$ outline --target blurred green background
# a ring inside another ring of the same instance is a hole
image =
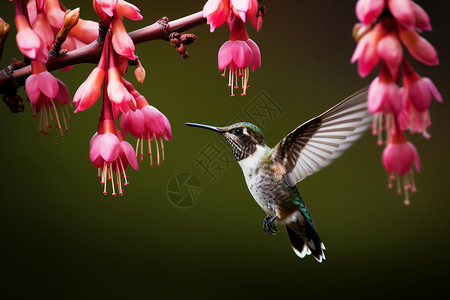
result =
[[[141,162],[139,172],[129,169],[130,183],[123,197],[103,196],[96,169],[89,162],[88,143],[96,128],[100,107],[99,103],[87,111],[74,115],[65,138],[61,139],[55,130],[48,136],[38,133],[38,118],[32,118],[28,101],[24,114],[12,114],[3,102],[0,106],[1,163],[0,240],[0,299],[298,299],[443,298],[448,293],[450,236],[449,161],[449,100],[450,27],[448,23],[450,3],[444,0],[417,1],[430,15],[434,31],[422,34],[439,50],[440,66],[428,67],[410,59],[420,74],[433,80],[444,98],[444,105],[434,102],[431,108],[433,125],[430,129],[431,139],[416,135],[409,137],[420,153],[423,173],[415,175],[418,191],[412,195],[410,207],[403,206],[403,198],[387,188],[387,175],[381,163],[382,147],[376,146],[376,138],[368,133],[332,165],[298,185],[326,248],[326,261],[320,265],[311,256],[301,260],[293,254],[284,229],[276,236],[265,234],[261,227],[265,215],[253,200],[246,186],[239,166],[233,162],[214,182],[194,161],[211,141],[222,153],[231,154],[213,133],[183,126],[183,122],[199,122],[214,125],[225,125],[237,118],[246,118],[249,105],[259,102],[261,93],[282,113],[265,119],[264,132],[267,143],[272,146],[294,128],[369,83],[375,76],[375,71],[366,79],[358,78],[355,65],[348,63],[356,45],[351,37],[355,1],[264,1],[268,12],[260,33],[248,26],[249,35],[259,45],[262,55],[262,68],[251,74],[248,96],[230,97],[226,81],[217,69],[217,50],[228,38],[228,29],[222,26],[212,35],[205,24],[191,30],[199,39],[187,49],[191,57],[184,61],[166,41],[154,41],[136,45],[136,52],[148,72],[144,85],[137,84],[131,67],[126,76],[148,100],[170,119],[174,138],[166,144],[166,160],[161,166],[151,168]],[[129,31],[152,23],[164,15],[174,19],[202,10],[204,1],[143,1],[132,1],[140,8],[145,20],[138,22],[125,21]],[[201,199],[193,207],[181,209],[172,204],[167,197],[168,182],[179,172],[193,173],[202,189]],[[70,72],[54,71],[55,75],[67,84],[72,96],[95,65],[76,65]],[[15,45],[15,29],[11,30],[0,67],[6,67],[11,57],[21,57]],[[81,17],[96,20],[90,1],[67,1],[63,3],[69,8],[81,7]],[[0,16],[13,25],[14,4],[3,0]],[[135,138],[127,137],[134,146]],[[22,87],[19,94],[26,97]]]

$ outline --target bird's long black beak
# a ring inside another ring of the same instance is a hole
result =
[[[217,127],[206,125],[194,123],[185,123],[183,124],[188,126],[195,127],[196,127],[208,129],[222,134],[223,130]]]

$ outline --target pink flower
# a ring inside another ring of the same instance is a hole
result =
[[[403,51],[399,40],[397,35],[393,32],[389,32],[389,33],[382,37],[379,41],[377,45],[377,52],[379,56],[386,64],[389,69],[390,73],[393,75],[397,74],[398,69],[403,57]]]
[[[402,41],[405,45],[413,57],[425,64],[430,65],[435,65],[439,64],[437,53],[434,47],[425,39],[418,34],[415,30],[407,29],[400,28],[399,34]]]
[[[249,71],[250,65],[253,72],[254,70],[261,67],[261,57],[259,48],[255,42],[249,39],[244,27],[243,22],[238,18],[234,18],[233,22],[233,28],[230,35],[230,40],[224,43],[219,50],[218,55],[218,64],[219,70],[224,71],[222,76],[225,76],[226,68],[229,67],[229,81],[228,85],[231,89],[231,96],[234,96],[233,88],[238,89],[238,77],[241,77],[241,87],[243,91],[241,95],[245,95],[248,87]]]
[[[378,135],[378,145],[384,144],[382,133],[386,131],[388,138],[388,144],[383,153],[383,164],[391,175],[390,180],[397,178],[398,182],[403,181],[403,189],[406,195],[405,204],[409,204],[408,189],[415,190],[411,164],[414,162],[418,171],[420,167],[417,151],[412,144],[408,143],[403,131],[409,128],[411,132],[421,132],[426,139],[430,136],[426,130],[431,124],[430,116],[428,110],[433,96],[441,102],[442,98],[431,80],[427,78],[421,78],[412,68],[407,61],[402,48],[402,42],[414,58],[428,65],[435,65],[439,63],[436,51],[432,45],[418,34],[421,30],[431,30],[429,15],[418,5],[410,0],[358,0],[356,7],[356,15],[363,24],[356,24],[354,28],[354,36],[358,43],[351,59],[352,64],[358,60],[358,71],[361,77],[365,77],[382,61],[379,76],[374,79],[368,90],[368,109],[370,113],[374,114],[372,132]],[[403,75],[404,86],[399,88],[398,83]],[[401,192],[400,183],[397,191]],[[402,65],[403,73],[399,72]]]
[[[386,71],[381,70],[380,76],[375,78],[369,87],[368,96],[368,108],[369,112],[373,114],[377,113],[392,114],[397,114],[401,109],[401,96],[399,88],[391,76],[386,69],[386,67],[382,68]]]
[[[399,116],[399,125],[402,130],[410,129],[411,134],[417,132],[422,134],[425,138],[429,138],[432,136],[428,133],[427,129],[431,126],[431,122],[430,115],[428,110],[422,111],[417,110],[410,102],[409,98],[405,97],[404,104],[405,102],[405,110],[401,112],[401,116]]]
[[[433,96],[437,101],[442,102],[442,98],[439,92],[433,83],[429,78],[424,78],[420,76],[414,71],[410,65],[405,62],[404,65],[404,74],[403,78],[404,82],[403,95],[403,101],[405,110],[400,124],[401,128],[404,129],[410,128],[411,132],[417,132],[422,133],[424,137],[429,138],[430,136],[426,129],[431,125],[430,115],[428,110],[431,104]]]
[[[135,50],[134,44],[130,37],[126,31],[125,27],[120,17],[113,17],[111,24],[113,34],[112,37],[112,44],[114,49],[117,54],[124,56],[131,60],[135,59],[134,49]]]
[[[359,20],[365,25],[371,24],[373,22],[377,19],[383,10],[385,6],[385,0],[359,0],[356,5],[356,14]]]
[[[76,105],[75,113],[79,111],[84,111],[90,107],[96,102],[99,97],[101,93],[101,88],[105,75],[105,71],[97,66],[91,73],[86,80],[78,89],[75,94],[73,101]]]
[[[16,41],[20,51],[26,56],[32,59],[37,59],[39,55],[40,49],[42,45],[41,39],[39,37],[31,28],[25,16],[21,15],[17,15],[15,18],[15,22],[17,30]],[[42,61],[46,61],[47,57]]]
[[[129,102],[134,100],[132,95],[127,90],[122,82],[122,78],[119,71],[116,67],[108,68],[108,81],[107,90],[108,96],[112,103],[118,106],[123,113],[129,110]]]
[[[35,116],[40,113],[39,131],[47,134],[44,128],[52,128],[52,121],[56,120],[56,126],[59,130],[62,138],[64,136],[59,115],[61,112],[66,132],[68,128],[65,114],[70,119],[67,109],[63,110],[63,107],[70,103],[70,95],[66,86],[64,83],[57,79],[47,71],[44,64],[38,61],[32,61],[32,70],[33,74],[28,77],[25,83],[25,87]]]
[[[413,80],[409,83],[407,91],[408,91],[408,96],[412,104],[417,110],[422,111],[428,110],[428,109],[431,104],[432,97],[434,97],[438,102],[442,102],[442,98],[439,92],[433,83],[429,78],[424,78],[420,77],[415,80]]]
[[[164,149],[163,139],[170,141],[172,137],[171,128],[169,121],[158,109],[148,104],[147,100],[135,90],[129,82],[125,82],[126,87],[127,87],[136,99],[137,107],[136,111],[130,110],[122,115],[120,124],[121,128],[124,133],[129,132],[138,139],[137,145],[141,144],[141,162],[143,159],[143,152],[144,140],[148,140],[148,154],[150,158],[150,166],[153,166],[153,157],[151,143],[152,139],[155,143],[157,153],[156,157],[157,165],[165,159],[164,155],[165,147]],[[158,142],[160,143],[162,156],[160,160],[160,152]]]
[[[382,37],[386,34],[386,30],[382,24],[378,23],[373,29],[362,37],[358,43],[353,54],[351,59],[351,63],[358,61],[358,72],[361,77],[366,77],[380,61],[380,58],[378,52],[378,43]]]
[[[407,141],[402,131],[400,131],[391,133],[391,138],[382,155],[382,161],[384,166],[390,175],[390,180],[389,187],[393,187],[391,181],[397,177],[402,180],[403,188],[405,195],[405,205],[410,205],[408,191],[409,190],[415,193],[416,189],[414,181],[412,165],[414,164],[417,172],[420,172],[420,162],[418,153],[413,144]],[[400,195],[402,187],[398,183],[397,190]]]
[[[99,175],[101,178],[101,182],[104,186],[104,194],[107,194],[106,187],[106,181],[111,179],[112,191],[112,195],[116,195],[114,184],[114,173],[116,173],[116,185],[118,185],[119,193],[122,196],[124,191],[122,187],[121,173],[125,181],[124,186],[128,184],[126,173],[126,169],[129,163],[136,171],[138,168],[137,161],[133,147],[121,137],[120,132],[112,133],[106,132],[104,133],[95,133],[90,143],[90,154],[89,152],[90,159],[94,166],[99,169]]]
[[[45,71],[40,73],[31,75],[26,79],[25,86],[28,98],[32,104],[35,104],[42,93],[49,98],[55,98],[58,93],[59,88],[57,79],[47,71]]]
[[[415,163],[416,170],[420,172],[420,164],[419,157],[417,151],[413,145],[410,142],[400,143],[401,144],[388,143],[388,144],[383,152],[383,163],[386,169],[390,174],[395,173],[400,175],[404,175],[412,171],[412,163]]]

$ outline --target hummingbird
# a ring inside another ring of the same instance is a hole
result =
[[[324,252],[325,248],[318,234],[309,212],[301,196],[296,184],[308,176],[320,170],[339,156],[359,138],[369,126],[371,117],[367,109],[367,90],[365,89],[352,95],[328,110],[297,127],[279,142],[275,147],[271,148],[266,144],[261,130],[251,123],[243,122],[234,124],[224,127],[218,127],[194,123],[185,123],[185,125],[207,129],[218,133],[226,140],[243,172],[248,189],[257,203],[267,215],[263,222],[263,229],[266,233],[275,234],[278,230],[276,223],[285,224],[290,242],[295,254],[301,258],[312,254],[319,263],[326,259]]]

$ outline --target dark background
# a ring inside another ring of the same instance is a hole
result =
[[[349,63],[355,44],[351,36],[356,1],[264,1],[269,11],[260,34],[248,25],[249,36],[258,43],[262,53],[262,68],[251,74],[248,95],[231,97],[225,80],[217,69],[217,50],[228,38],[228,30],[222,26],[212,35],[206,25],[191,30],[199,39],[187,49],[191,57],[184,61],[166,41],[154,41],[136,45],[136,52],[148,72],[144,85],[136,83],[131,68],[126,76],[147,99],[167,116],[172,123],[173,141],[166,143],[166,161],[159,167],[150,168],[144,163],[137,172],[129,168],[130,182],[123,197],[104,196],[88,154],[89,141],[96,128],[100,107],[99,103],[87,111],[74,115],[64,140],[54,131],[47,137],[38,132],[38,118],[32,118],[28,102],[24,113],[15,115],[1,102],[0,109],[1,162],[0,241],[0,299],[204,299],[443,298],[448,292],[450,243],[448,129],[450,124],[448,107],[450,50],[449,1],[417,1],[430,15],[434,31],[422,34],[439,50],[440,66],[428,67],[410,59],[419,73],[433,80],[444,98],[444,104],[434,102],[431,108],[433,125],[430,129],[432,138],[428,140],[417,134],[409,137],[420,153],[423,173],[415,175],[418,191],[412,195],[410,207],[403,206],[403,197],[386,188],[387,176],[380,159],[383,148],[376,146],[376,138],[368,134],[332,165],[298,185],[327,249],[327,260],[320,265],[311,256],[301,260],[292,253],[284,229],[276,236],[266,235],[261,228],[264,214],[248,193],[240,168],[234,162],[214,182],[194,163],[210,140],[224,153],[231,153],[212,133],[183,126],[183,122],[200,122],[215,125],[226,125],[237,117],[245,116],[246,107],[265,95],[283,111],[282,117],[265,118],[264,134],[269,145],[273,146],[292,129],[369,83],[375,76],[375,71],[366,79],[358,78],[356,66]],[[145,20],[138,22],[126,21],[127,30],[132,30],[150,24],[166,14],[171,20],[201,10],[205,1],[133,1],[141,10]],[[203,189],[200,201],[194,207],[182,209],[172,204],[167,197],[168,182],[179,172],[194,174]],[[77,65],[71,72],[55,71],[55,75],[67,84],[72,96],[94,66]],[[11,57],[20,55],[15,45],[15,29],[11,30],[0,67],[6,67]],[[90,1],[63,1],[68,8],[81,7],[81,17],[96,20]],[[14,3],[2,1],[1,16],[13,26]],[[135,146],[135,138],[129,140]]]

